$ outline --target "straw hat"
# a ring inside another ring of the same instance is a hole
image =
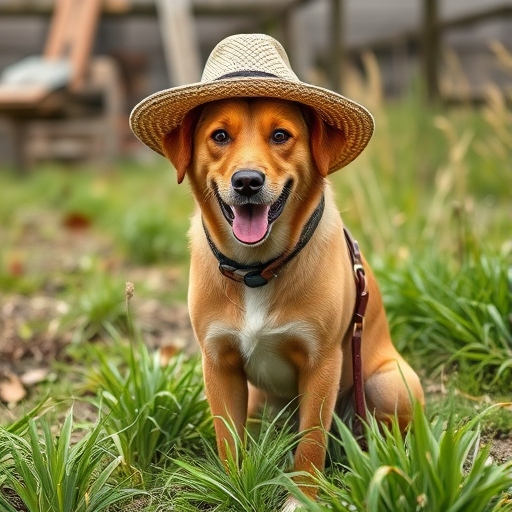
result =
[[[163,155],[162,140],[165,135],[181,124],[186,114],[192,109],[207,102],[236,97],[266,97],[283,99],[301,103],[313,108],[325,122],[344,132],[347,142],[342,153],[329,170],[332,172],[346,165],[358,156],[366,146],[373,132],[374,124],[371,114],[363,107],[357,103],[329,90],[300,81],[291,68],[287,55],[280,43],[271,37],[263,34],[239,34],[224,39],[213,50],[207,62],[200,82],[168,89],[152,94],[134,107],[130,119],[130,126],[134,133],[143,143],[156,152]]]

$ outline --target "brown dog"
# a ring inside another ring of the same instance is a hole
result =
[[[193,327],[202,349],[206,393],[214,416],[219,455],[224,461],[228,450],[234,451],[234,442],[224,421],[232,422],[241,437],[248,414],[254,414],[265,400],[291,400],[298,397],[301,440],[296,450],[294,470],[312,473],[323,468],[326,451],[326,431],[330,428],[333,411],[354,406],[358,414],[364,416],[364,395],[368,410],[384,422],[396,413],[403,429],[411,418],[410,395],[422,403],[423,393],[418,377],[393,347],[378,287],[365,261],[349,258],[348,247],[354,245],[343,235],[343,225],[325,177],[350,163],[364,150],[374,130],[373,117],[363,106],[332,91],[300,81],[291,68],[284,49],[275,39],[262,34],[237,34],[222,41],[212,50],[200,82],[157,92],[140,102],[133,110],[130,121],[134,133],[147,146],[170,159],[177,171],[179,183],[188,175],[197,206],[190,231],[191,261],[189,304]],[[364,325],[361,366],[358,351],[354,349],[354,372],[352,363],[352,337],[358,347],[361,318],[353,325],[354,310],[362,314],[363,295],[369,292]],[[290,496],[283,510],[294,511],[298,502]],[[314,497],[315,487],[302,485],[303,493]]]
[[[337,400],[343,400],[352,392],[351,322],[356,296],[353,271],[343,233],[343,225],[326,178],[333,160],[345,143],[344,134],[323,122],[313,110],[289,101],[264,98],[237,98],[208,103],[189,112],[181,125],[164,137],[163,150],[177,170],[179,182],[188,176],[197,205],[190,232],[191,258],[189,304],[192,323],[201,347],[207,396],[213,414],[220,458],[225,459],[227,447],[233,449],[233,439],[221,418],[231,421],[242,436],[248,414],[253,414],[265,399],[299,397],[299,429],[305,433],[296,450],[294,470],[310,472],[324,467],[326,444],[325,430],[329,429]],[[418,376],[394,349],[377,284],[369,268],[365,263],[369,294],[362,348],[363,373],[367,408],[381,421],[396,414],[404,428],[411,417],[410,392],[419,402],[424,399]],[[311,237],[296,255],[284,265],[278,277],[264,286],[252,288],[225,276],[218,269],[223,257],[245,269],[293,252],[322,202],[325,208]],[[293,510],[297,503],[290,498],[285,510]],[[314,488],[303,487],[305,494],[314,495]]]

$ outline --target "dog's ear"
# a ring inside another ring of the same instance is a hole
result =
[[[346,138],[343,131],[332,126],[323,121],[317,113],[309,108],[306,114],[306,120],[309,126],[310,134],[310,144],[313,161],[322,177],[326,177],[329,174],[331,167],[341,160],[341,156],[346,144]]]
[[[195,128],[200,115],[200,109],[194,109],[188,112],[181,124],[176,128],[164,136],[162,142],[162,148],[165,155],[171,162],[177,171],[178,184],[182,182],[185,176],[186,172],[190,165],[192,160],[193,142]]]

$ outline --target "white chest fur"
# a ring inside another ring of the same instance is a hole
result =
[[[254,289],[244,288],[244,312],[242,322],[238,328],[231,327],[228,323],[221,320],[211,325],[206,336],[206,343],[214,342],[218,338],[227,336],[234,340],[243,359],[248,380],[257,387],[279,396],[293,398],[297,393],[297,381],[295,368],[286,356],[286,351],[283,345],[288,340],[300,340],[307,350],[314,352],[317,344],[317,337],[312,326],[306,322],[292,318],[287,322],[279,324],[270,309],[271,299],[275,288],[270,284],[264,287]]]

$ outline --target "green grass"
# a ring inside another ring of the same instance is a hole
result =
[[[494,396],[493,400],[487,395],[474,396],[461,392],[457,385],[457,379],[451,378],[445,389],[437,394],[430,394],[427,406],[427,418],[451,418],[452,423],[464,422],[469,418],[479,417],[481,419],[479,427],[484,438],[492,442],[493,439],[508,438],[512,430],[512,415],[510,407],[491,407],[490,403],[506,403],[510,398],[510,394],[505,394],[501,396]]]
[[[291,454],[298,441],[297,435],[291,432],[288,422],[279,425],[281,415],[277,415],[272,421],[264,421],[256,434],[246,433],[245,439],[241,439],[229,424],[228,428],[235,441],[236,451],[234,455],[228,455],[225,468],[211,445],[205,445],[206,457],[196,460],[183,456],[173,461],[176,466],[163,472],[169,475],[162,488],[168,501],[163,504],[161,510],[172,507],[176,510],[191,511],[207,507],[213,510],[224,511],[271,512],[279,509],[285,498],[286,490],[281,481],[283,470],[289,467],[292,461]]]
[[[149,471],[152,465],[158,463],[169,452],[178,448],[184,452],[195,452],[201,443],[201,439],[213,436],[212,424],[207,403],[204,397],[202,376],[196,359],[188,360],[180,356],[173,359],[166,365],[161,365],[159,351],[151,353],[144,344],[138,342],[136,346],[123,351],[128,365],[122,368],[101,349],[93,350],[99,364],[97,370],[93,371],[89,377],[89,387],[100,390],[97,404],[104,421],[104,428],[110,435],[128,473],[135,469],[143,473]]]
[[[188,254],[187,244],[183,242],[186,236],[182,219],[175,220],[170,214],[157,205],[145,206],[141,208],[129,210],[125,216],[121,232],[121,241],[130,260],[134,262],[146,265],[171,261],[181,261],[187,258]]]
[[[105,432],[100,423],[77,442],[72,443],[71,438],[73,431],[73,411],[71,408],[58,435],[52,433],[50,424],[45,418],[31,419],[28,425],[28,434],[24,436],[17,435],[8,430],[0,431],[0,505],[5,512],[13,512],[17,510],[7,496],[13,496],[7,490],[13,491],[22,502],[28,512],[96,512],[107,510],[109,506],[141,493],[142,491],[129,488],[122,479],[112,484],[112,475],[121,462],[121,458],[115,458],[108,453],[105,441]]]
[[[376,131],[366,151],[347,168],[333,175],[332,181],[338,194],[338,203],[346,221],[359,238],[367,252],[386,257],[397,254],[420,258],[424,249],[435,245],[437,251],[455,252],[458,248],[461,226],[469,227],[472,235],[497,249],[510,240],[510,221],[512,210],[509,191],[512,187],[512,175],[509,171],[512,151],[509,139],[504,138],[503,134],[512,131],[512,118],[506,106],[495,101],[480,109],[466,106],[446,110],[434,105],[427,109],[414,94],[395,102],[370,104],[376,120]],[[372,95],[364,96],[366,90],[358,92],[363,105],[372,100]]]
[[[404,437],[395,421],[389,429],[371,419],[366,432],[367,449],[363,450],[358,441],[346,425],[335,417],[336,433],[331,433],[332,441],[339,446],[341,461],[333,463],[325,475],[319,474],[314,481],[319,491],[319,502],[312,502],[298,491],[292,479],[293,474],[285,473],[291,464],[291,453],[299,438],[285,427],[278,430],[275,422],[264,421],[257,436],[246,434],[246,440],[240,440],[233,431],[237,450],[236,455],[228,460],[226,469],[208,444],[205,457],[195,461],[183,456],[174,460],[174,465],[162,472],[164,483],[156,488],[156,493],[166,496],[154,510],[203,510],[257,512],[279,510],[289,492],[304,504],[304,510],[313,512],[334,511],[400,511],[423,510],[429,512],[466,510],[477,511],[506,511],[512,504],[512,461],[502,465],[489,463],[489,446],[481,444],[480,423],[494,408],[488,408],[470,420],[458,420],[452,416],[428,419],[421,407],[417,406],[411,428]]]
[[[468,382],[472,381],[479,384],[475,390],[501,389],[502,393],[511,389],[512,375],[512,322],[509,316],[512,309],[511,257],[498,254],[481,253],[467,255],[461,263],[456,263],[452,258],[433,255],[416,262],[410,261],[380,275],[380,280],[395,342],[400,349],[421,359],[426,371],[449,371],[454,367]]]
[[[113,332],[126,330],[127,320],[127,315],[123,298],[123,294],[125,283],[106,274],[94,273],[86,284],[86,288],[80,291],[76,290],[76,298],[70,306],[69,312],[63,319],[63,329],[73,331],[72,341],[76,343],[88,341]]]

